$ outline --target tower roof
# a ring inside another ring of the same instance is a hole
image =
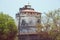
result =
[[[28,10],[26,9],[30,10],[34,10],[35,9],[31,8],[31,5],[27,4],[28,5],[23,5],[25,6],[19,9],[20,10]]]
[[[32,7],[31,9],[31,5],[27,4],[28,5],[24,5],[24,7],[20,8],[19,11],[22,12],[30,12],[39,13],[41,12],[36,12]]]

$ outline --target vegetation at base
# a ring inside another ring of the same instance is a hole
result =
[[[14,19],[12,17],[8,15],[3,13],[4,12],[0,12],[0,40],[14,40],[17,35],[17,28],[15,24]]]

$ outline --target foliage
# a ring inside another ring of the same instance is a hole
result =
[[[41,32],[43,27],[42,24],[38,23],[36,24],[37,32]]]
[[[15,36],[16,38],[17,31],[17,27],[16,26],[13,18],[6,14],[3,14],[1,11],[0,13],[0,40],[14,40]]]
[[[48,19],[46,23],[47,24],[49,24],[51,29],[50,30],[49,32],[48,30],[49,35],[51,36],[53,40],[60,40],[59,37],[60,39],[60,9],[59,9],[57,10],[56,10],[49,12],[45,14]],[[44,26],[45,26],[45,25],[44,24]],[[48,29],[48,28],[47,27],[47,29]]]

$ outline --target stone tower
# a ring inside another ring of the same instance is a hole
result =
[[[36,32],[37,28],[36,30],[36,25],[37,23],[41,23],[41,13],[40,12],[36,12],[32,7],[31,9],[31,5],[25,5],[24,7],[20,8],[18,13],[16,15],[17,22],[18,26],[17,24],[19,32],[20,33],[29,33]]]

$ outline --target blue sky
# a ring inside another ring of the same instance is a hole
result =
[[[24,6],[24,5],[28,3],[28,1],[30,1],[29,2],[32,7],[33,8],[37,11],[43,13],[43,12],[47,12],[53,10],[60,8],[60,0],[5,0],[0,0],[0,12],[4,12],[4,13],[8,14],[14,18],[15,18],[15,15],[18,11],[19,13],[19,8]]]

